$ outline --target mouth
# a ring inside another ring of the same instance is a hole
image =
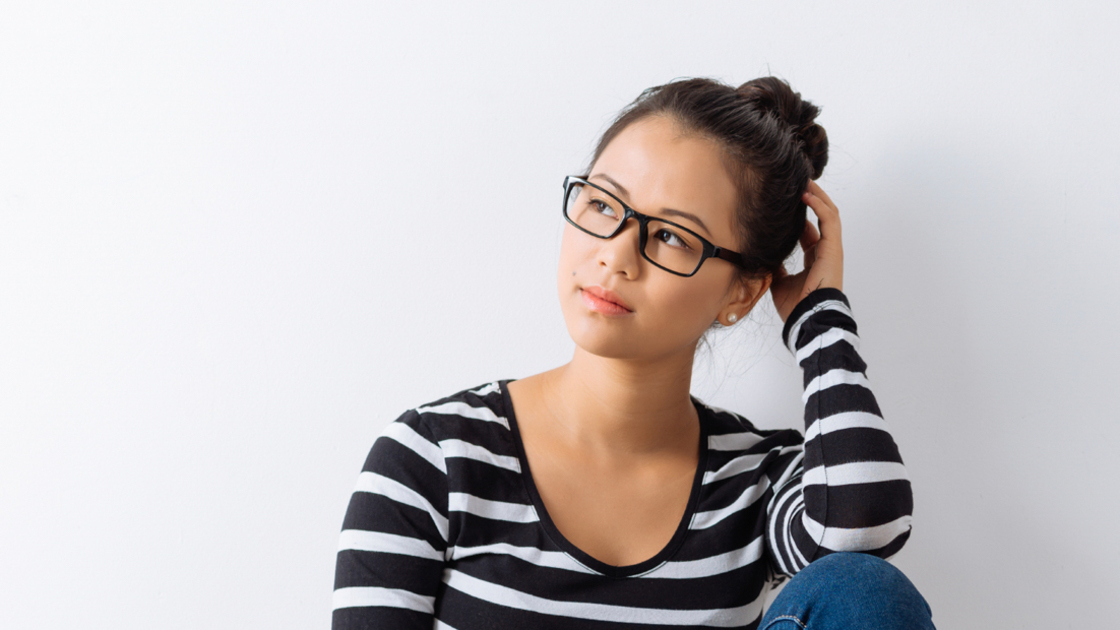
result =
[[[633,313],[632,309],[614,292],[595,286],[581,288],[581,296],[586,306],[593,311],[608,315],[623,315]]]

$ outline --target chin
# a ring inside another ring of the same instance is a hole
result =
[[[582,312],[575,314],[565,312],[565,321],[569,335],[575,344],[584,351],[594,355],[609,358],[636,358],[645,344],[632,333],[637,331],[620,330],[619,321],[596,317]]]
[[[565,313],[565,320],[569,335],[577,347],[591,355],[610,359],[656,361],[674,353],[665,335],[641,330],[634,326],[632,321],[611,320],[581,313],[574,316]]]
[[[582,350],[589,354],[604,358],[632,360],[646,358],[637,351],[638,345],[633,343],[627,343],[618,338],[611,339],[593,338],[582,338],[572,335],[573,342]]]

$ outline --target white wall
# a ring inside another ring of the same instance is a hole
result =
[[[404,8],[405,3],[192,2],[175,3],[25,3],[0,9],[0,600],[0,626],[7,628],[327,628],[337,535],[349,492],[375,434],[408,407],[497,378],[524,376],[565,362],[571,350],[555,297],[560,182],[583,165],[600,130],[641,89],[681,76],[713,76],[735,84],[772,71],[821,106],[834,150],[822,183],[843,210],[847,262],[846,286],[860,325],[870,377],[915,481],[917,525],[897,562],[928,597],[940,628],[1101,627],[1120,615],[1117,479],[1120,472],[1117,388],[1120,167],[1118,10],[1107,2],[872,3],[776,2],[503,4]],[[698,372],[697,394],[773,427],[799,425],[798,374],[778,341],[779,323],[768,303],[741,329],[715,340],[716,351]]]

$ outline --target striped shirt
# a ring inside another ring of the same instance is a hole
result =
[[[656,556],[633,566],[617,567],[596,560],[567,541],[548,517],[529,471],[505,381],[486,384],[405,412],[376,439],[350,500],[341,533],[336,569],[333,629],[408,628],[471,630],[499,628],[578,629],[757,627],[769,588],[817,558],[836,551],[861,551],[889,558],[909,537],[912,503],[910,486],[897,449],[870,391],[847,298],[835,289],[821,289],[804,299],[790,316],[782,335],[804,371],[805,436],[794,430],[759,430],[742,416],[694,400],[701,423],[700,458],[686,511],[671,541]]]

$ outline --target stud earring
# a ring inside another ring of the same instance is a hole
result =
[[[729,323],[733,324],[737,321],[737,317],[734,313],[730,313],[727,318]]]

